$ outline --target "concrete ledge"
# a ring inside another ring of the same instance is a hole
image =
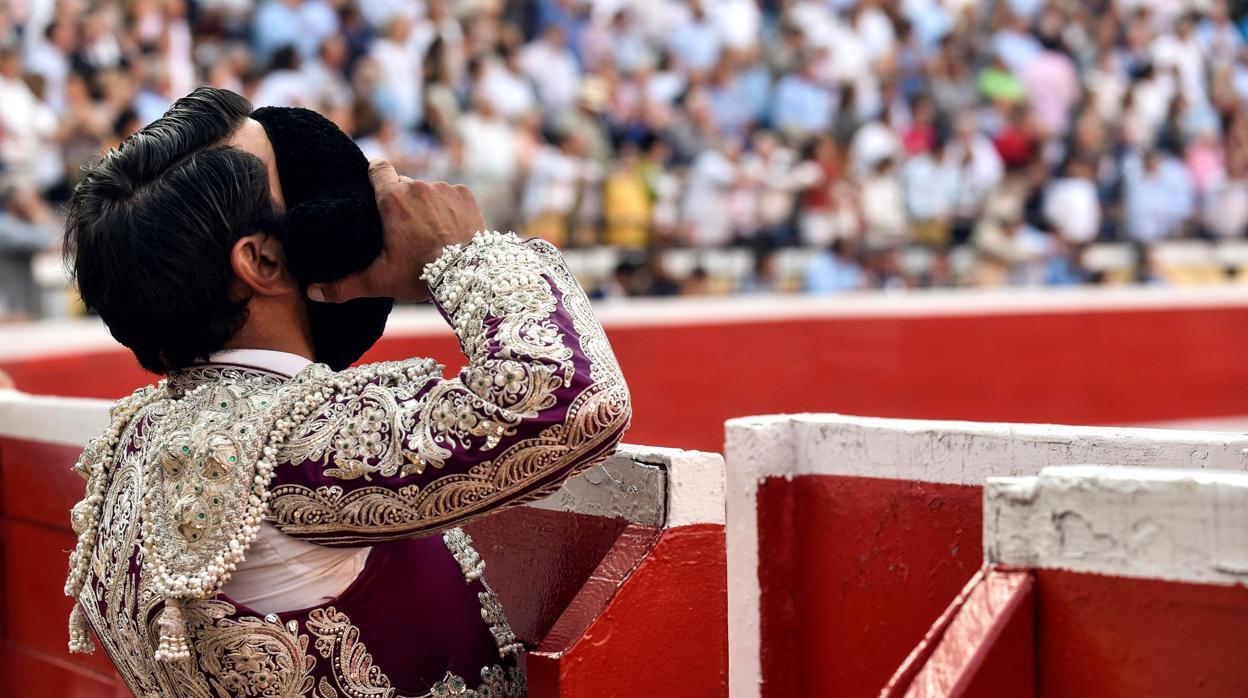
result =
[[[1248,474],[1229,472],[1123,468],[1108,466],[1046,467],[1037,477],[989,478],[984,491],[984,552],[988,563],[1044,568],[1057,568],[1108,575],[1227,585],[1248,583]]]
[[[108,413],[111,403],[103,400],[79,398],[36,396],[11,390],[0,390],[0,435],[33,441],[83,447],[89,439],[98,435],[108,426]]]
[[[759,695],[762,674],[760,633],[762,592],[759,579],[758,485],[767,479],[818,476],[876,478],[924,483],[978,486],[992,476],[1033,476],[1046,467],[1091,462],[1123,466],[1185,468],[1194,472],[1215,469],[1248,473],[1248,435],[1241,433],[1151,429],[872,418],[830,414],[793,414],[739,418],[726,421],[725,443],[728,523],[726,528],[729,581],[730,685],[733,696]]]
[[[719,454],[635,445],[621,445],[616,454],[602,464],[568,480],[550,497],[528,504],[535,508],[624,519],[631,522],[663,528],[706,523],[723,525],[725,519],[723,459]],[[37,396],[10,390],[0,390],[0,435],[23,440],[77,447],[83,446],[107,426],[110,401],[93,399]]]
[[[1188,430],[873,418],[831,414],[794,414],[733,419],[726,422],[726,450],[734,468],[730,480],[739,483],[738,467],[752,477],[831,475],[888,478],[977,485],[990,475],[1033,475],[1040,467],[1086,462],[1107,462],[1127,466],[1160,466],[1227,469],[1248,472],[1248,434]]]
[[[663,528],[669,528],[705,523],[722,525],[725,519],[723,458],[719,454],[664,448],[622,444],[606,462],[564,482],[556,492],[546,498],[528,504],[536,508],[626,519],[630,522]]]

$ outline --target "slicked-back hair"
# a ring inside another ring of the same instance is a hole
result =
[[[243,97],[225,90],[202,87],[179,100],[161,117],[85,168],[86,174],[69,201],[64,244],[65,256],[86,306],[98,312],[116,339],[132,350],[142,367],[161,374],[187,366],[221,348],[246,319],[248,298],[236,296],[230,253],[236,240],[270,226],[275,215],[265,165],[254,155],[222,144],[251,113],[251,104]]]

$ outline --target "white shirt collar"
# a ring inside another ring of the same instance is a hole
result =
[[[300,370],[313,363],[309,358],[286,352],[263,349],[232,349],[215,352],[209,355],[207,363],[221,363],[247,366],[294,377]]]

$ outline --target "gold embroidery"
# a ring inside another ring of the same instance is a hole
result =
[[[429,360],[376,364],[336,373],[316,364],[290,380],[260,371],[229,367],[201,367],[170,376],[167,390],[141,392],[123,405],[105,437],[87,448],[78,470],[89,478],[87,496],[70,515],[80,539],[70,582],[85,616],[135,695],[205,698],[241,693],[336,696],[347,688],[311,679],[316,658],[306,652],[309,638],[276,618],[234,618],[230,604],[186,593],[187,625],[197,661],[154,662],[159,615],[169,590],[162,586],[160,563],[190,570],[201,561],[206,577],[166,574],[165,587],[185,576],[208,596],[245,550],[259,515],[240,516],[241,501],[261,512],[265,503],[284,530],[331,540],[398,538],[484,513],[519,489],[527,501],[558,485],[542,480],[560,466],[575,463],[578,470],[601,462],[629,419],[629,395],[607,341],[583,294],[554,249],[543,243],[519,244],[513,236],[488,235],[447,260],[434,286],[471,363],[459,379],[441,381],[441,366]],[[448,474],[422,486],[360,488],[284,486],[241,493],[244,476],[261,479],[253,470],[279,463],[327,462],[326,475],[344,480],[413,475],[443,467],[452,450],[494,450],[522,421],[554,406],[558,389],[567,388],[575,376],[574,352],[553,315],[560,301],[566,307],[588,363],[590,381],[569,406],[563,421],[515,443],[463,473]],[[333,675],[382,692],[388,685],[355,635],[343,629]],[[494,666],[482,670],[482,688],[464,695],[523,695],[523,678]],[[504,655],[516,643],[489,588],[480,598],[483,614]],[[152,555],[138,551],[144,523],[158,533]],[[318,653],[328,627],[345,620],[325,614],[319,619]],[[144,515],[145,497],[160,502],[152,519]],[[462,569],[473,570],[472,555],[456,556]],[[487,322],[496,329],[491,347],[484,332]],[[232,528],[242,536],[226,541],[221,537]]]
[[[463,678],[448,672],[442,680],[434,684],[429,695],[435,698],[521,698],[526,695],[526,687],[524,677],[516,667],[509,667],[506,671],[500,666],[496,665],[491,667],[483,668],[481,672],[481,683],[476,690],[470,689]]]
[[[576,472],[601,463],[610,453],[602,446],[617,436],[628,416],[626,391],[620,383],[593,386],[575,400],[564,423],[553,425],[537,436],[512,445],[496,459],[478,464],[464,473],[444,476],[422,488],[416,484],[395,488],[368,486],[347,492],[339,486],[309,487],[298,483],[275,486],[269,512],[284,532],[324,542],[377,541],[404,537],[416,531],[435,529],[450,522],[461,523],[491,510],[502,496],[543,477],[560,463],[577,462]],[[553,484],[531,494],[528,498],[540,497],[558,485]]]
[[[312,610],[306,623],[306,628],[316,639],[315,645],[322,658],[330,660],[335,683],[347,698],[360,698],[389,697],[395,694],[389,680],[373,662],[372,657],[363,642],[359,641],[359,629],[353,625],[347,616],[331,606],[327,608]],[[323,679],[319,691],[324,695],[338,696],[337,691],[326,693],[327,682]]]
[[[196,637],[194,642],[199,668],[208,678],[215,690],[221,695],[268,696],[275,698],[296,698],[306,695],[313,687],[312,670],[316,659],[307,653],[309,638],[300,632],[295,620],[283,624],[277,616],[269,615],[263,619],[247,616],[235,620],[228,617],[234,613],[234,607],[226,602],[209,600],[189,604],[190,623]]]
[[[271,513],[284,532],[337,542],[392,538],[461,521],[494,508],[500,499],[534,484],[562,464],[577,463],[577,471],[602,461],[603,443],[621,433],[630,416],[628,391],[605,337],[585,297],[556,250],[541,242],[518,243],[513,236],[487,236],[440,259],[435,291],[471,361],[462,378],[434,382],[436,371],[422,363],[421,374],[433,388],[404,384],[411,400],[394,394],[395,385],[373,386],[311,418],[309,432],[290,440],[283,456],[293,464],[333,457],[324,474],[341,479],[370,478],[371,474],[408,475],[443,466],[454,450],[491,450],[523,420],[555,405],[555,391],[569,384],[574,375],[573,352],[552,316],[557,307],[556,292],[567,309],[590,365],[591,383],[572,402],[563,421],[509,446],[494,458],[475,465],[466,473],[448,474],[423,486],[342,488],[291,484],[274,487]],[[494,348],[486,347],[485,318],[495,325]],[[551,483],[525,497],[533,499],[558,485]]]

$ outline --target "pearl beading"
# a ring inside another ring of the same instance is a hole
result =
[[[189,645],[186,640],[184,602],[213,596],[228,582],[257,536],[271,497],[269,489],[280,448],[292,434],[333,399],[335,393],[346,393],[389,372],[387,366],[379,366],[374,370],[357,370],[336,374],[330,373],[323,366],[315,365],[296,378],[295,393],[273,407],[274,414],[287,414],[274,418],[255,463],[255,472],[241,527],[229,541],[226,548],[218,552],[207,565],[193,573],[175,573],[157,548],[152,515],[147,515],[155,503],[155,488],[148,488],[143,499],[143,518],[140,535],[145,573],[155,580],[156,591],[166,600],[166,607],[158,621],[161,631],[160,643],[155,654],[157,660],[174,661],[189,658]],[[191,399],[200,392],[212,388],[213,384],[205,383],[188,392],[182,399]]]
[[[110,412],[110,424],[102,435],[91,441],[72,469],[87,478],[87,490],[83,500],[75,506],[75,528],[79,534],[75,547],[70,556],[70,571],[63,592],[77,601],[90,568],[91,556],[98,533],[99,523],[108,481],[105,471],[112,461],[122,433],[140,409],[167,396],[167,382],[163,379],[155,386],[145,386],[119,401]],[[69,651],[75,653],[91,653],[95,649],[80,605],[76,603],[71,613]]]
[[[242,525],[223,551],[218,552],[206,566],[194,573],[175,573],[161,557],[150,512],[156,501],[155,489],[146,487],[139,514],[142,518],[140,536],[144,573],[153,579],[157,592],[166,602],[157,620],[161,638],[154,655],[159,661],[178,661],[191,656],[185,617],[185,602],[213,596],[228,582],[259,533],[260,524],[266,514],[271,496],[269,489],[280,447],[312,417],[332,401],[336,393],[351,394],[356,388],[385,377],[399,383],[423,381],[438,367],[430,358],[422,362],[383,363],[335,373],[318,364],[296,377],[296,394],[272,408],[275,415],[289,405],[288,415],[274,418],[255,464],[255,473]],[[175,402],[189,400],[213,386],[207,382],[178,397],[172,396],[164,379],[154,387],[144,387],[115,405],[108,430],[90,444],[73,468],[88,478],[87,495],[75,508],[74,519],[82,523],[78,540],[70,559],[70,572],[65,585],[66,595],[77,599],[88,576],[107,485],[106,470],[113,460],[122,433],[138,410],[164,398]],[[478,232],[467,246],[450,245],[420,275],[433,290],[460,263],[472,261],[483,247],[488,256],[494,243],[520,241],[513,233]],[[77,604],[71,613],[69,651],[88,654],[94,650],[85,616]],[[453,304],[465,297],[472,274],[458,276],[447,300]],[[149,463],[141,466],[142,482],[149,481]]]

